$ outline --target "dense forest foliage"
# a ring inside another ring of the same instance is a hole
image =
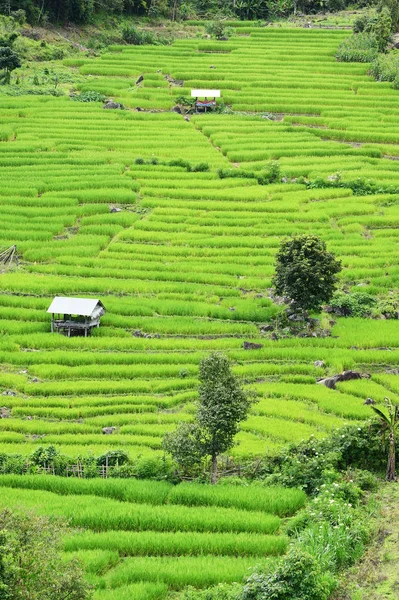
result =
[[[0,13],[9,15],[21,10],[25,11],[28,21],[33,24],[37,24],[49,22],[62,23],[89,23],[98,14],[133,15],[155,17],[179,18],[212,17],[216,15],[244,19],[265,19],[275,17],[284,17],[296,12],[313,13],[321,10],[332,11],[344,9],[349,4],[348,0],[61,0],[0,0]],[[359,5],[364,6],[371,2],[368,0],[360,0]]]

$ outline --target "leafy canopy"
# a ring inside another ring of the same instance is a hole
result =
[[[7,509],[0,512],[0,600],[88,600],[91,596],[90,586],[85,580],[83,571],[77,560],[67,561],[63,558],[61,551],[61,536],[65,529],[63,525],[58,521],[28,513],[13,512]]]
[[[239,423],[247,418],[248,411],[253,400],[252,394],[244,390],[239,382],[232,372],[227,357],[218,353],[213,353],[201,361],[199,374],[200,382],[196,416],[193,423],[183,423],[173,432],[165,435],[163,443],[164,449],[171,454],[181,470],[186,473],[192,472],[202,464],[207,456],[211,456],[213,467],[212,482],[216,481],[217,469],[217,457],[231,448],[234,444],[234,438],[239,429]]]
[[[10,79],[10,73],[17,68],[21,67],[21,63],[17,54],[8,46],[0,46],[0,70],[3,70],[3,76],[1,77],[4,81],[4,83],[9,83]]]
[[[223,453],[230,449],[234,443],[234,437],[238,432],[240,422],[246,419],[251,402],[251,398],[238,381],[231,371],[230,365],[226,356],[218,353],[213,353],[200,362],[200,376],[199,398],[197,410],[197,419],[199,427],[204,433],[204,446],[206,454],[213,456]]]
[[[292,549],[281,562],[275,571],[270,574],[256,571],[249,577],[243,591],[243,600],[327,600],[331,589],[328,577],[324,577],[316,560],[313,556],[299,549]]]
[[[336,275],[342,270],[341,262],[331,253],[327,251],[325,242],[315,235],[300,235],[282,242],[276,257],[276,270],[273,281],[277,294],[287,297],[294,301],[303,309],[318,309],[323,302],[328,302],[332,297],[337,279]]]

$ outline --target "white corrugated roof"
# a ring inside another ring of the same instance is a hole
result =
[[[220,97],[221,95],[220,90],[206,89],[195,89],[191,90],[191,96],[194,97]]]
[[[84,316],[91,316],[97,305],[103,306],[101,302],[97,299],[70,298],[68,297],[55,297],[50,306],[47,312],[52,314],[57,313]]]

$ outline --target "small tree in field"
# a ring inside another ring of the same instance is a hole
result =
[[[331,253],[327,251],[325,242],[315,235],[300,235],[282,242],[276,257],[276,270],[273,281],[277,294],[287,296],[298,304],[302,309],[318,309],[323,302],[328,302],[333,294],[337,280],[336,276],[342,269],[341,262]]]
[[[391,400],[385,397],[385,403],[389,414],[386,414],[376,407],[372,406],[371,407],[378,417],[380,428],[380,432],[384,445],[388,442],[388,455],[386,477],[388,481],[396,481],[396,436],[399,423],[399,406],[393,404]]]
[[[227,451],[234,445],[234,438],[239,430],[239,423],[246,419],[252,400],[252,395],[244,390],[239,382],[232,372],[227,357],[217,353],[213,353],[200,362],[200,383],[196,417],[194,424],[183,424],[174,432],[166,435],[164,439],[164,447],[172,456],[181,468],[190,468],[201,463],[205,457],[210,457],[212,465],[211,472],[211,484],[216,483],[218,472],[218,456]]]
[[[234,438],[239,430],[239,423],[247,418],[248,412],[251,405],[251,398],[232,373],[227,357],[217,353],[214,353],[202,360],[200,366],[200,379],[199,396],[197,416],[198,424],[204,435],[204,447],[206,454],[211,457],[212,463],[211,483],[215,483],[217,479],[217,457],[231,448],[234,444]]]
[[[163,447],[166,452],[170,453],[177,464],[183,475],[187,476],[193,473],[198,474],[200,468],[204,460],[205,456],[201,432],[197,422],[192,423],[181,423],[175,431],[165,434],[163,441]]]
[[[88,600],[91,596],[90,587],[84,577],[84,572],[77,560],[67,561],[62,555],[61,535],[65,532],[64,526],[57,521],[29,513],[18,513],[7,510],[0,511],[0,600]]]
[[[9,84],[11,77],[11,72],[17,68],[21,67],[21,63],[18,56],[10,47],[6,46],[0,46],[0,69],[3,73],[0,78],[4,84]]]

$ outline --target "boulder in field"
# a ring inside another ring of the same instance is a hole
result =
[[[369,375],[363,374],[352,370],[348,370],[336,375],[318,380],[317,383],[322,384],[331,389],[335,389],[336,384],[343,381],[355,380],[356,379],[369,378]]]

